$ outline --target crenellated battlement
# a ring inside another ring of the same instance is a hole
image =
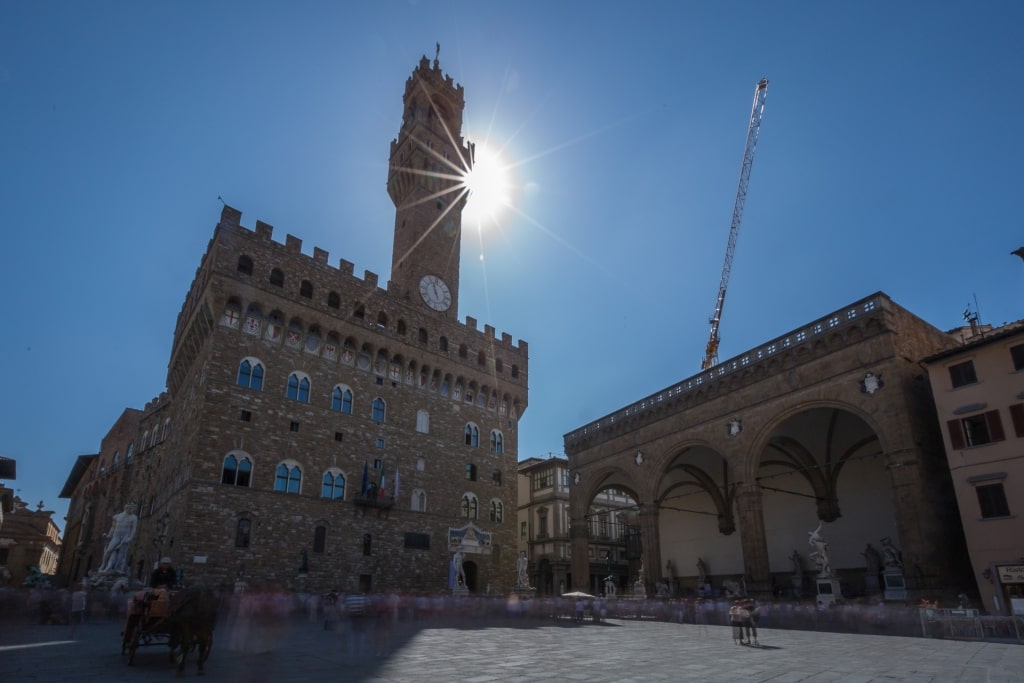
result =
[[[273,240],[274,227],[260,220],[256,221],[255,228],[251,230],[241,224],[242,212],[226,205],[222,210],[220,221],[211,244],[216,243],[239,255],[246,254],[247,242],[258,244],[269,251],[268,255],[270,260],[282,259],[278,264],[294,271],[305,270],[311,267],[323,273],[326,279],[335,281],[338,285],[352,286],[363,289],[363,297],[367,302],[379,298],[387,299],[389,306],[397,305],[409,309],[409,303],[399,298],[399,293],[393,290],[390,280],[385,288],[379,285],[380,279],[376,272],[365,270],[361,279],[354,274],[354,263],[341,258],[335,267],[329,263],[329,251],[315,246],[311,256],[302,252],[302,239],[287,233],[283,244]],[[504,332],[499,335],[492,325],[485,324],[483,330],[478,329],[478,319],[467,315],[464,322],[455,321],[447,324],[453,325],[465,336],[467,341],[480,341],[495,342],[506,349],[517,353],[525,358],[528,350],[527,342],[520,340],[514,345],[512,335]],[[208,259],[204,255],[203,263],[197,271],[198,280]],[[288,265],[283,259],[293,261]]]

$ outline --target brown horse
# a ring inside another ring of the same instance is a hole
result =
[[[168,616],[163,626],[169,636],[169,646],[171,650],[171,661],[177,664],[178,675],[184,672],[186,656],[198,645],[198,655],[197,674],[203,675],[203,665],[209,655],[213,640],[213,633],[218,611],[218,599],[211,590],[199,587],[182,590],[173,596]]]

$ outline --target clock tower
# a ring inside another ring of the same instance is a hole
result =
[[[387,188],[396,208],[391,275],[391,284],[400,297],[448,319],[457,319],[460,255],[461,218],[466,199],[466,191],[462,179],[472,164],[473,147],[461,138],[462,116],[465,104],[463,87],[441,72],[437,57],[432,63],[424,56],[406,83],[402,124],[397,140],[392,140]]]

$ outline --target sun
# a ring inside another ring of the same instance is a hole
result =
[[[464,175],[463,182],[468,192],[467,203],[463,214],[465,218],[482,225],[486,223],[497,223],[503,212],[512,205],[512,184],[510,176],[510,167],[503,159],[500,151],[490,147],[484,143],[476,143],[473,167]]]

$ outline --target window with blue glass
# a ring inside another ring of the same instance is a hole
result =
[[[336,385],[332,392],[331,409],[337,411],[347,414],[352,414],[353,393],[347,386],[341,385]]]
[[[384,400],[378,397],[374,399],[372,406],[372,411],[371,418],[373,421],[382,423],[385,421],[386,407]]]
[[[479,429],[474,423],[468,423],[465,428],[465,444],[474,447],[479,447]]]
[[[289,493],[299,493],[301,484],[301,468],[296,464],[282,463],[276,468],[274,490]]]
[[[299,373],[292,373],[288,378],[287,398],[293,400],[305,403],[309,403],[310,382],[307,376]]]
[[[501,432],[497,430],[492,430],[490,436],[490,451],[497,454],[503,453],[503,436]]]
[[[345,477],[339,470],[331,469],[324,473],[322,481],[322,490],[321,497],[328,499],[344,499],[345,489]]]
[[[264,369],[262,364],[254,359],[246,358],[240,363],[238,374],[237,381],[237,385],[261,391],[264,373]]]
[[[224,461],[222,471],[222,484],[249,487],[251,480],[252,466],[252,462],[248,456],[232,454],[228,454]]]

